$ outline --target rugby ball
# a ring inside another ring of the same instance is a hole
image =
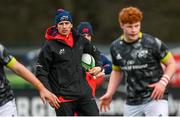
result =
[[[93,68],[94,66],[95,68],[95,60],[93,56],[89,54],[85,53],[82,55],[81,63],[83,67],[84,67],[86,71],[90,71],[88,70]]]

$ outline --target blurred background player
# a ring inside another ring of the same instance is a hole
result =
[[[105,79],[105,75],[107,75],[111,73],[112,69],[112,64],[110,60],[104,55],[101,52],[100,54],[101,61],[102,63],[103,71],[101,72],[95,77],[88,71],[86,71],[86,79],[88,83],[92,90],[92,94],[94,99],[96,95],[96,91],[97,87],[101,86],[103,83]],[[77,34],[79,35],[85,39],[87,39],[90,43],[92,40],[93,35],[94,37],[92,25],[88,22],[80,22],[80,23],[77,27]],[[80,112],[76,112],[75,115],[81,116],[82,114]]]
[[[102,85],[105,79],[105,76],[103,75],[107,75],[111,73],[112,69],[112,63],[104,54],[100,53],[101,63],[102,61],[103,72],[99,73],[96,79],[94,79],[96,80],[92,79],[93,81],[91,82],[97,82],[95,83],[97,87],[98,86]],[[77,27],[77,33],[85,39],[89,40],[91,42],[94,35],[92,25],[88,22],[80,22],[80,23]],[[94,91],[96,89],[95,87]]]
[[[84,116],[95,116],[99,115],[99,110],[95,101],[96,100],[92,100],[92,92],[85,78],[85,73],[81,65],[81,59],[83,53],[89,53],[95,58],[96,62],[96,66],[89,71],[95,76],[102,71],[100,57],[100,55],[96,48],[90,44],[87,40],[83,39],[75,33],[77,32],[73,30],[73,25],[72,18],[69,12],[62,9],[58,9],[56,13],[55,20],[55,25],[47,29],[45,36],[45,42],[41,49],[38,60],[37,65],[36,71],[36,75],[46,87],[50,90],[57,96],[60,101],[60,108],[55,109],[57,116],[73,116],[76,111],[80,112]]]
[[[92,25],[88,22],[80,22],[80,23],[77,27],[77,33],[81,35],[83,37],[91,42],[93,38],[94,35]],[[100,55],[104,70],[105,75],[106,74],[110,74],[112,70],[112,63],[102,52]]]
[[[110,79],[107,91],[100,99],[100,110],[104,109],[106,112],[106,108],[110,109],[110,104],[112,100],[112,97],[116,90],[120,82],[122,77],[126,79],[126,88],[127,92],[126,97],[126,102],[124,106],[124,116],[140,116],[144,115],[149,116],[168,116],[168,93],[166,87],[170,81],[175,71],[175,61],[171,53],[167,47],[162,41],[157,38],[145,33],[140,32],[141,28],[141,22],[143,17],[142,13],[138,8],[134,7],[128,7],[122,9],[119,13],[119,20],[120,26],[123,31],[123,35],[122,35],[111,44],[110,50],[113,63],[113,71],[111,72]],[[161,63],[166,66],[164,72],[161,66]]]
[[[0,116],[17,116],[17,111],[15,103],[15,98],[13,92],[5,75],[4,68],[5,67],[6,67],[10,69],[19,76],[34,85],[35,88],[39,91],[41,99],[45,104],[46,100],[49,102],[51,106],[58,108],[59,106],[58,102],[58,98],[53,94],[47,90],[39,80],[26,68],[13,57],[1,43],[0,45]]]

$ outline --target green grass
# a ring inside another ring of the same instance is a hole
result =
[[[20,89],[29,88],[33,88],[33,86],[22,78],[14,74],[8,74],[6,75],[8,80],[9,80],[10,84],[13,89]]]

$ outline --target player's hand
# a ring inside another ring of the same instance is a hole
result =
[[[95,76],[96,78],[100,77],[104,77],[105,75],[105,73],[104,72],[100,72]]]
[[[108,108],[109,111],[110,109],[110,104],[112,100],[112,96],[110,96],[106,94],[104,95],[100,98],[100,111],[101,113],[104,108],[105,113]],[[106,108],[107,108],[107,109],[106,109]]]
[[[154,88],[154,89],[151,95],[151,98],[155,100],[162,99],[166,88],[167,87],[162,84],[163,83],[158,82],[156,83],[150,84],[149,86],[150,88]]]
[[[91,75],[95,76],[99,73],[101,72],[101,67],[94,67],[88,71]]]
[[[57,97],[58,96],[56,96],[48,90],[45,88],[39,91],[41,99],[45,105],[46,101],[50,104],[51,107],[58,109],[60,106],[59,102],[60,104],[60,102]]]
[[[105,77],[105,73],[104,72],[100,72],[96,75],[92,77],[95,79],[99,79],[97,78]]]

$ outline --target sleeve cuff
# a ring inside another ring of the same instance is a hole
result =
[[[10,61],[6,66],[9,68],[13,68],[11,67],[16,63],[16,59],[13,57]]]
[[[112,70],[116,71],[120,71],[122,69],[118,66],[114,65],[112,65]]]
[[[171,54],[172,56],[171,52],[168,52],[165,57],[161,59],[161,62],[165,63],[170,57]]]

